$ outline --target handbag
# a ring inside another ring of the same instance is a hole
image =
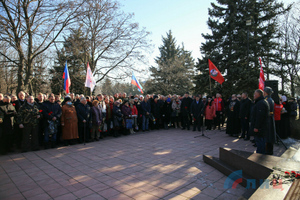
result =
[[[126,129],[132,129],[132,119],[126,119]]]
[[[107,130],[107,125],[108,124],[104,123],[103,130],[103,132],[106,132]]]
[[[57,129],[58,123],[57,125],[56,121],[48,120],[49,126],[48,124],[49,135],[51,135],[56,134],[58,130]]]

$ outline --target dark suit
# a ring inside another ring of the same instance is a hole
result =
[[[254,105],[252,110],[251,125],[250,131],[254,133],[255,140],[257,147],[257,151],[255,152],[265,154],[265,137],[267,136],[268,132],[269,125],[268,123],[270,112],[269,104],[268,104],[267,100],[265,100],[263,96],[261,96],[255,100],[255,105]],[[258,129],[258,132],[254,132],[254,129]]]
[[[182,100],[181,105],[181,110],[182,122],[182,126],[184,130],[187,126],[188,131],[190,128],[190,110],[191,110],[190,108],[193,101],[192,98],[188,97],[184,97]]]
[[[239,116],[241,121],[242,137],[242,138],[247,137],[247,139],[250,139],[249,130],[249,122],[250,116],[251,100],[248,98],[244,99],[243,98],[240,102],[240,111]]]
[[[201,129],[202,124],[203,126],[203,117],[204,105],[202,101],[200,100],[197,102],[195,99],[191,105],[191,108],[190,113],[194,116],[192,116],[194,119],[193,131],[195,131],[197,126],[198,131],[202,130]]]
[[[76,108],[77,115],[78,119],[78,126],[79,142],[81,143],[85,141],[89,141],[90,138],[88,138],[89,134],[89,129],[92,124],[91,123],[91,109],[89,105],[87,104],[85,105],[81,103],[79,103]],[[85,124],[83,121],[84,119],[86,122]]]
[[[268,120],[268,132],[265,139],[266,141],[266,154],[271,155],[273,155],[273,144],[275,143],[276,137],[276,132],[274,116],[274,102],[271,96],[267,96],[265,97],[269,105],[270,110],[270,114]]]

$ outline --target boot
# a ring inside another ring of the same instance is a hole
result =
[[[164,123],[164,129],[167,130],[168,128],[168,127],[167,123]]]
[[[178,127],[181,128],[182,128],[181,123],[182,122],[178,122]]]
[[[49,142],[45,142],[44,145],[44,149],[49,149]]]
[[[57,142],[53,141],[51,143],[51,148],[56,148],[56,143]]]
[[[174,123],[175,129],[179,128],[177,126],[177,122]]]

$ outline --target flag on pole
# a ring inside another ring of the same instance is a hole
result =
[[[216,66],[212,63],[210,59],[208,59],[209,65],[209,74],[211,78],[218,82],[222,85],[223,82],[225,81],[224,78]]]
[[[259,58],[261,69],[260,67],[260,72],[259,85],[259,89],[264,90],[265,82],[264,71],[263,70],[261,58]]]
[[[96,83],[93,76],[91,69],[89,65],[89,63],[87,63],[87,72],[86,76],[85,87],[87,87],[91,89],[91,93],[93,91],[96,84]]]
[[[143,88],[139,83],[134,74],[135,73],[132,73],[132,77],[131,84],[137,86],[139,91],[143,94],[142,88],[143,90]]]
[[[69,88],[71,85],[70,75],[69,74],[67,64],[67,60],[66,62],[63,75],[64,83],[64,89],[68,95],[69,92],[70,94]]]

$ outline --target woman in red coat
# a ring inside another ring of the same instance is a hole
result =
[[[216,113],[215,104],[213,103],[211,98],[209,97],[207,101],[207,103],[205,107],[205,123],[207,127],[208,130],[211,130],[212,126],[213,119],[216,117]]]
[[[130,99],[129,102],[129,107],[130,107],[132,111],[133,127],[136,131],[138,131],[138,127],[137,122],[138,112],[137,108],[134,103],[134,99]],[[135,133],[133,130],[132,133]]]
[[[65,104],[62,108],[61,122],[62,128],[62,138],[65,142],[65,145],[73,144],[74,143],[70,140],[74,140],[79,138],[78,133],[78,120],[76,110],[73,104],[72,105],[72,100],[68,97],[66,97],[65,100],[66,103]]]

